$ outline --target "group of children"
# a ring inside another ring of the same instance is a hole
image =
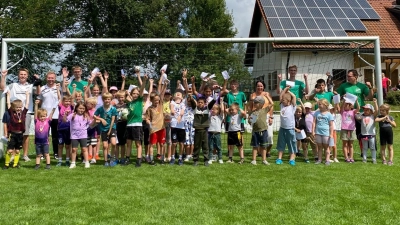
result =
[[[221,140],[221,133],[226,129],[228,148],[228,163],[233,163],[233,151],[235,146],[239,149],[239,164],[244,164],[243,139],[243,123],[246,118],[252,127],[251,144],[253,151],[251,164],[256,165],[256,156],[261,153],[263,165],[269,165],[266,155],[266,148],[269,143],[268,134],[268,127],[272,125],[272,118],[267,115],[273,106],[273,101],[267,93],[252,99],[253,108],[247,110],[245,94],[239,91],[237,81],[231,80],[231,90],[227,91],[227,79],[222,89],[215,81],[204,78],[198,93],[195,84],[195,78],[191,77],[192,84],[188,84],[187,70],[183,71],[182,83],[178,83],[178,87],[173,95],[170,91],[164,68],[161,72],[161,78],[156,86],[152,79],[140,76],[140,68],[135,68],[139,82],[139,87],[134,86],[128,91],[124,90],[125,76],[120,91],[115,87],[107,88],[108,73],[104,76],[99,72],[93,74],[83,92],[76,89],[76,84],[72,85],[72,94],[69,89],[67,80],[57,85],[59,102],[50,113],[39,107],[41,100],[35,100],[35,122],[36,170],[40,167],[41,156],[46,158],[46,169],[50,169],[49,142],[50,122],[55,108],[59,109],[58,128],[59,145],[57,166],[63,165],[63,153],[65,148],[65,164],[72,169],[76,167],[78,146],[81,150],[81,155],[85,168],[89,168],[91,163],[96,163],[99,158],[99,147],[102,142],[104,166],[127,165],[131,164],[132,143],[137,150],[135,166],[140,167],[143,161],[155,166],[153,147],[157,148],[157,158],[160,164],[175,164],[175,154],[178,158],[178,166],[191,159],[198,166],[200,150],[202,150],[205,166],[217,161],[223,163]],[[353,141],[357,140],[355,126],[358,120],[361,124],[361,133],[363,161],[367,161],[367,151],[370,147],[372,154],[372,162],[376,164],[375,131],[375,122],[379,122],[382,162],[389,165],[393,165],[393,134],[392,127],[396,126],[393,117],[389,116],[389,107],[386,103],[378,107],[374,98],[374,106],[368,104],[363,107],[363,114],[359,113],[360,107],[354,109],[354,105],[344,97],[341,103],[332,106],[330,97],[326,97],[324,80],[319,80],[315,95],[317,101],[315,110],[309,102],[303,103],[290,92],[290,85],[280,93],[280,126],[277,145],[278,155],[275,164],[283,164],[282,157],[287,145],[289,156],[289,164],[295,166],[299,149],[303,149],[304,162],[309,163],[308,152],[308,145],[311,145],[316,164],[322,163],[325,151],[325,165],[338,161],[336,145],[337,141],[336,130],[340,130],[340,138],[343,143],[343,153],[346,162],[354,162]],[[19,154],[28,102],[23,106],[20,100],[10,101],[8,97],[10,121],[5,126],[5,135],[8,139],[5,169],[9,168],[11,160],[13,167],[18,167]],[[96,77],[100,79],[103,87],[101,94],[99,85],[95,82]],[[386,144],[389,150],[389,158],[387,162],[385,155]],[[144,90],[149,81],[149,91]],[[296,101],[302,103],[298,107]]]

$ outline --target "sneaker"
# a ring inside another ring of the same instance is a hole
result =
[[[24,161],[27,162],[31,161],[29,157],[26,155],[24,156],[23,157]]]
[[[184,161],[187,162],[189,161],[189,157],[185,157]]]
[[[204,166],[207,167],[209,166],[209,161],[208,160],[204,162]]]
[[[198,166],[198,161],[194,161],[193,166]]]
[[[321,161],[319,160],[318,159],[315,163],[316,165],[321,164]]]
[[[5,170],[9,169],[9,166],[3,166],[3,168],[1,169]]]
[[[376,159],[373,159],[372,162],[373,164],[377,164],[377,163]]]
[[[95,158],[96,160],[100,160],[100,159],[99,155],[96,155]]]
[[[126,166],[130,164],[130,159],[125,159],[123,165],[121,162],[121,166]]]
[[[85,168],[90,168],[90,163],[88,162],[85,163]]]
[[[66,161],[66,165],[68,168],[71,164],[70,161]]]
[[[241,160],[237,163],[239,164],[243,164],[244,163],[244,159],[239,159]]]
[[[117,165],[117,164],[116,160],[111,160],[110,163],[110,167],[113,167]]]
[[[299,152],[295,154],[297,155],[295,156],[299,157],[303,157],[303,154]]]
[[[50,170],[51,169],[50,165],[46,165],[45,169],[48,170]]]
[[[284,164],[282,163],[284,162],[280,159],[276,159],[275,163],[278,165]]]
[[[152,166],[156,166],[157,165],[154,160],[147,163]]]
[[[12,168],[19,169],[20,167],[20,165],[18,163],[17,165],[13,165]]]
[[[215,155],[213,155],[211,160],[214,161],[218,160],[217,159],[217,155],[213,154]]]
[[[159,161],[161,159],[161,155],[159,154],[157,154],[156,157]]]
[[[295,160],[289,160],[289,164],[292,166],[295,166],[296,164]]]
[[[365,159],[362,160],[363,163],[367,163],[367,160]]]
[[[165,161],[164,160],[160,160],[160,165],[165,165]]]
[[[183,165],[183,160],[182,159],[178,159],[178,165],[181,166]]]
[[[140,166],[141,168],[141,162],[143,162],[139,159],[137,159],[135,165],[135,167],[139,168]]]
[[[335,161],[330,159],[329,158],[329,162],[332,163]]]
[[[212,164],[214,162],[212,160],[208,160],[208,164]]]
[[[227,163],[234,163],[233,159],[228,159]]]
[[[327,166],[329,166],[331,162],[329,161],[331,160],[325,162],[326,167]]]
[[[268,152],[266,155],[267,158],[270,158],[271,156],[270,152],[269,154]]]
[[[223,164],[223,160],[221,159],[218,160],[219,164]]]
[[[304,162],[308,164],[309,163],[310,163],[309,159],[304,159]]]
[[[270,165],[268,161],[266,160],[265,160],[261,163],[264,165]]]
[[[35,168],[33,169],[38,170],[40,167],[40,165],[35,165]]]
[[[350,159],[350,163],[354,163],[355,162],[354,159]]]
[[[382,163],[383,165],[387,165],[387,161],[385,160],[383,160]]]
[[[54,159],[58,160],[56,159],[58,159],[58,154],[54,154]]]
[[[104,167],[109,167],[111,165],[107,162],[105,162]]]
[[[388,161],[388,166],[392,166],[393,164],[393,162],[392,161]]]
[[[253,165],[257,165],[257,163],[254,159],[253,161],[251,161],[252,166]]]
[[[62,166],[62,162],[59,162],[55,165],[58,167]]]
[[[175,158],[171,158],[169,162],[170,165],[174,165],[175,163]]]
[[[332,160],[336,163],[339,163],[339,160],[336,158],[335,158]]]
[[[95,164],[96,163],[96,159],[94,158],[93,157],[90,161],[91,164]]]
[[[72,169],[76,168],[76,164],[75,163],[71,163],[69,167],[71,169]]]

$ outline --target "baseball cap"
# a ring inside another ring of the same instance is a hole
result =
[[[259,96],[256,96],[253,101],[255,103],[265,104],[264,103],[265,101],[263,97]]]
[[[114,90],[117,91],[118,91],[118,88],[115,86],[111,86],[109,90],[110,91]]]
[[[306,102],[305,104],[304,102],[304,107],[307,108],[312,108],[312,104],[310,102]]]
[[[165,92],[165,94],[169,94],[170,96],[171,92],[170,89],[166,89]]]
[[[374,112],[374,108],[371,104],[367,104],[362,107],[362,108],[366,109],[370,109],[373,113]]]

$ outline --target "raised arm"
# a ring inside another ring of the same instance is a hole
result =
[[[302,109],[302,113],[305,114],[305,107],[301,99],[299,98],[296,100],[299,102]]]
[[[373,98],[374,106],[374,117],[376,118],[378,115],[379,107],[377,101],[377,99],[375,98]]]
[[[41,101],[37,99],[36,101],[35,99],[34,110],[34,118],[35,120],[38,119],[38,106],[40,102]]]
[[[303,74],[304,79],[305,83],[305,93],[306,95],[310,92],[309,91],[308,78],[307,80],[308,75],[307,74]]]
[[[109,75],[107,71],[105,71],[104,74],[104,79],[101,73],[100,72],[98,73],[97,74],[101,82],[102,86],[102,93],[104,93],[108,92],[108,82],[107,84],[109,76]]]
[[[140,86],[144,85],[143,84],[140,74],[140,71],[137,71],[136,73],[138,80]],[[143,76],[146,77],[146,76],[147,75]]]
[[[280,87],[280,84],[282,80],[282,74],[278,74],[277,77],[276,93],[279,94],[281,94],[281,90],[282,91]]]
[[[28,109],[29,107],[30,99],[30,95],[33,94],[28,91],[25,92],[26,97],[25,108]]]
[[[365,98],[368,99],[372,99],[374,94],[374,92],[372,86],[370,82],[366,82],[365,84],[369,89],[369,93],[367,97]]]
[[[193,95],[194,93],[197,97],[199,93],[198,94],[195,83],[195,78],[193,75],[191,78],[192,89]]]
[[[229,90],[227,90],[227,85],[228,81],[229,80],[225,79],[223,84],[223,88],[221,92],[222,97],[223,96],[228,94],[229,92]]]
[[[124,91],[125,87],[125,82],[126,76],[125,75],[121,75],[122,81],[121,87],[121,91]]]
[[[9,90],[6,94],[7,96],[6,100],[7,104],[7,109],[11,108],[10,94]]]
[[[143,76],[145,77],[143,78],[144,82],[142,82],[141,78],[139,82],[140,83],[141,87],[140,85],[139,96],[141,96],[142,98],[145,87],[147,79],[147,76]],[[139,76],[140,78],[140,73]]]
[[[71,93],[68,87],[69,81],[65,80],[68,78],[64,78],[64,82],[63,80],[62,85],[63,93],[66,94],[71,95]]]
[[[0,85],[0,89],[3,90],[5,89],[6,85],[6,80],[5,82],[6,78],[7,74],[8,74],[8,70],[3,70],[2,73]]]
[[[88,79],[88,85],[86,89],[84,91],[84,95],[85,99],[88,99],[90,96],[90,88],[92,84],[94,79],[95,79],[95,75],[93,73],[90,79]]]
[[[219,100],[220,106],[220,116],[223,117],[224,117],[225,113],[225,105],[223,100],[225,99],[222,97],[220,97],[220,102]]]

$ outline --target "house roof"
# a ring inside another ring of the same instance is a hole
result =
[[[381,52],[390,52],[396,50],[400,51],[400,8],[395,8],[392,0],[367,0],[381,18],[380,20],[361,20],[367,29],[368,30],[361,32],[346,32],[348,36],[380,36],[380,42]],[[256,0],[253,16],[253,19],[250,30],[249,37],[258,37],[261,19],[262,19],[270,36],[273,37],[265,12],[262,7],[261,0]],[[316,49],[345,48],[346,46],[342,45],[328,44],[330,45],[323,44],[319,45],[313,44],[301,44],[297,43],[291,44],[287,44],[273,43],[273,47],[276,49],[289,49],[293,50],[304,49]],[[256,43],[248,44],[245,62],[246,65],[252,65],[255,51]],[[368,49],[373,48],[373,43],[362,47]],[[347,47],[352,47],[351,45],[347,45]]]

